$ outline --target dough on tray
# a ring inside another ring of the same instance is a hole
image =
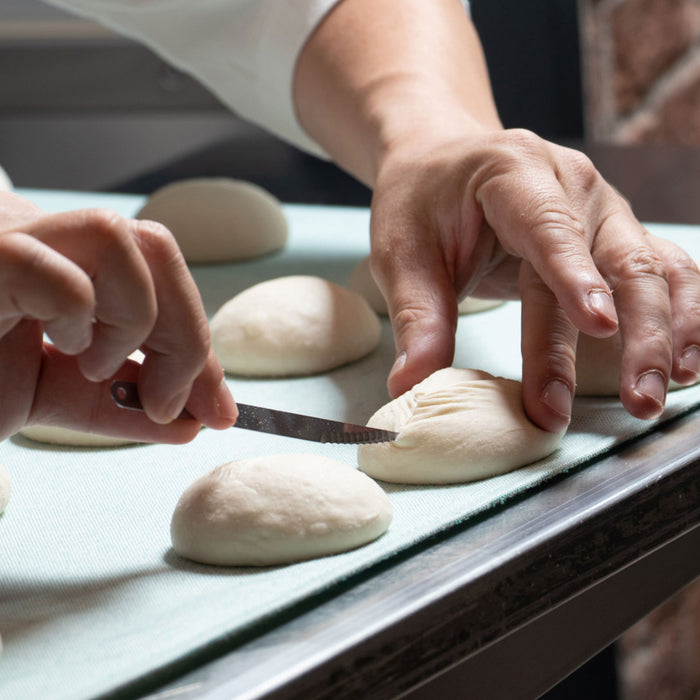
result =
[[[12,489],[10,476],[4,466],[0,464],[0,515],[4,511],[9,501]]]
[[[134,444],[135,440],[77,430],[54,426],[33,425],[22,428],[18,433],[25,437],[36,442],[68,446],[99,447],[104,447]]]
[[[265,281],[246,289],[223,305],[211,320],[212,347],[225,370],[233,374],[252,376],[295,376],[317,374],[356,360],[376,349],[380,339],[381,325],[377,316],[360,295],[334,283],[314,276],[288,276]]]
[[[366,299],[371,308],[377,313],[384,316],[388,315],[388,307],[384,297],[371,274],[368,256],[357,263],[351,271],[347,284],[348,288],[356,292]],[[482,299],[473,297],[467,297],[458,303],[458,314],[465,315],[479,312],[503,305],[503,300]]]
[[[230,566],[263,566],[285,564],[343,552],[371,542],[387,531],[392,518],[391,505],[387,496],[378,484],[355,468],[316,454],[284,454],[245,459],[221,465],[198,479],[185,490],[175,508],[171,524],[171,537],[174,550],[184,558],[207,564]]]
[[[195,178],[169,184],[154,192],[137,214],[137,218],[154,220],[166,226],[174,236],[187,262],[202,263],[249,259],[268,254],[284,247],[288,236],[288,224],[280,203],[273,195],[253,183],[225,178]]]
[[[369,426],[393,430],[399,433],[394,442],[361,445],[358,449],[358,462],[361,469],[374,478],[397,483],[434,484],[466,482],[491,477],[536,461],[552,453],[558,448],[564,433],[553,433],[540,429],[528,419],[522,406],[522,387],[520,382],[471,369],[446,368],[438,371],[377,411],[368,422]]]

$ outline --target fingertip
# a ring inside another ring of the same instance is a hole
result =
[[[399,306],[399,310],[392,314],[392,322],[396,351],[396,357],[387,380],[387,387],[391,396],[395,397],[405,392],[437,370],[451,365],[454,354],[457,319],[457,304],[454,298],[442,297],[433,300],[429,303],[416,304],[412,306]]]
[[[427,342],[422,344],[417,343],[407,350],[403,350],[398,353],[387,380],[387,388],[390,396],[394,398],[404,393],[433,373],[452,364],[453,352],[453,343],[446,346],[435,343]]]
[[[219,430],[229,428],[234,424],[238,417],[238,410],[235,401],[227,384],[223,377],[214,395],[213,417],[205,423],[208,427]]]
[[[556,433],[566,430],[571,420],[572,392],[564,381],[555,378],[546,383],[540,392],[529,392],[524,384],[523,389],[523,406],[526,414],[532,423],[541,429],[550,432]]]
[[[668,385],[668,381],[665,375],[660,370],[652,369],[641,374],[637,379],[631,393],[627,408],[632,415],[643,420],[652,420],[660,417],[664,410]]]
[[[564,381],[555,378],[549,381],[543,389],[540,395],[540,402],[544,409],[540,418],[541,426],[546,430],[553,432],[558,432],[566,428],[569,424],[571,419],[572,401],[572,391]]]

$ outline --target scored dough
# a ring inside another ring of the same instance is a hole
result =
[[[369,265],[369,257],[365,257],[356,264],[350,274],[347,284],[348,288],[356,292],[362,296],[376,313],[386,316],[388,312],[387,302],[376,283],[371,273]],[[483,299],[472,297],[467,297],[458,303],[458,314],[463,315],[476,313],[500,306],[505,303],[501,300]]]
[[[12,489],[10,476],[4,466],[0,464],[0,515],[4,511],[9,501]]]
[[[620,333],[618,332],[607,338],[597,338],[580,332],[578,338],[575,369],[576,373],[576,384],[575,395],[580,396],[588,396],[615,397],[619,396],[620,381],[620,372],[622,357],[622,346]],[[669,391],[682,389],[683,386],[671,380],[668,387]]]
[[[212,347],[223,367],[230,373],[249,376],[293,376],[317,374],[356,360],[376,349],[380,339],[381,325],[377,316],[361,296],[335,283],[314,276],[287,276],[266,281],[248,288],[224,304],[211,320]]]
[[[186,261],[192,263],[205,263],[249,259],[269,254],[284,247],[288,236],[288,225],[281,204],[273,195],[253,183],[225,178],[197,178],[175,182],[165,186],[154,192],[135,218],[155,220],[166,226],[174,236]]]
[[[289,563],[343,552],[371,542],[386,532],[392,519],[391,505],[387,496],[377,483],[354,468],[323,456],[312,454],[283,454],[245,459],[221,465],[198,479],[185,490],[175,508],[171,523],[171,535],[174,551],[182,557],[206,564],[230,566],[263,566]]]
[[[464,482],[486,478],[512,470],[543,458],[557,449],[565,432],[553,433],[540,429],[528,419],[522,405],[522,385],[518,381],[493,376],[480,370],[448,368],[438,371],[377,411],[368,422],[369,426],[397,431],[399,437],[393,442],[361,445],[358,450],[358,462],[361,469],[374,478],[397,483],[435,484]]]

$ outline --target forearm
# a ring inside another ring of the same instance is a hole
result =
[[[384,155],[405,145],[413,149],[430,148],[430,140],[437,134],[443,143],[452,137],[463,140],[464,134],[500,127],[492,96],[485,62],[477,34],[458,0],[344,0],[333,9],[308,40],[297,62],[294,84],[295,107],[302,126],[329,154],[336,162],[368,185],[372,187]]]

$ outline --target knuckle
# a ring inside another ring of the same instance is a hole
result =
[[[698,264],[683,250],[674,246],[666,252],[666,259],[668,267],[672,269],[676,272],[684,276],[697,276],[700,272],[698,268]]]
[[[0,258],[3,262],[4,267],[34,266],[40,264],[42,256],[39,246],[32,244],[27,245],[23,242],[28,238],[24,234],[18,233],[10,233],[0,236]]]
[[[648,246],[639,247],[625,255],[620,262],[620,274],[623,279],[637,279],[645,277],[656,277],[668,282],[668,271],[662,259]]]
[[[179,357],[190,372],[194,375],[198,374],[205,365],[209,357],[210,341],[210,335],[209,328],[206,318],[194,322],[191,326],[191,332],[185,333],[179,333],[177,338],[170,338],[171,347],[168,348],[168,354]]]
[[[577,216],[569,209],[551,207],[545,193],[541,193],[539,197],[533,203],[536,208],[531,224],[532,230],[538,234],[545,237],[554,245],[559,245],[567,248],[573,244],[577,244],[586,237],[586,232],[583,224]]]
[[[700,326],[700,297],[696,298],[692,298],[688,300],[684,304],[683,312],[686,318],[693,319],[693,321],[696,325]]]
[[[542,139],[533,132],[527,129],[519,128],[513,128],[501,132],[501,136],[511,148],[528,153],[535,151],[539,151],[542,147]]]
[[[179,247],[173,235],[167,227],[158,222],[144,219],[135,221],[135,231],[141,248],[148,257],[156,257],[160,259],[166,259],[180,257]]]
[[[83,226],[87,229],[94,235],[98,235],[107,242],[121,244],[125,237],[124,219],[117,213],[107,209],[99,208],[93,208],[82,211]]]
[[[404,332],[408,328],[424,317],[425,313],[423,310],[411,307],[401,307],[393,316],[393,326],[396,332],[400,334]]]
[[[415,329],[420,328],[420,332],[423,336],[438,332],[446,323],[454,330],[456,327],[456,310],[453,318],[443,317],[439,310],[414,303],[403,305],[399,305],[396,311],[392,316],[392,326],[396,335],[402,336],[409,333],[412,328]]]
[[[604,182],[602,177],[588,156],[581,152],[573,149],[567,152],[567,166],[576,177],[577,186],[584,192],[590,192],[596,189]]]
[[[575,336],[570,329],[567,333],[563,330],[558,332],[556,331],[551,332],[548,342],[546,367],[547,374],[555,375],[570,374],[575,363],[576,348]]]
[[[648,324],[644,331],[645,346],[655,348],[670,359],[673,351],[673,341],[670,333],[657,324]]]

